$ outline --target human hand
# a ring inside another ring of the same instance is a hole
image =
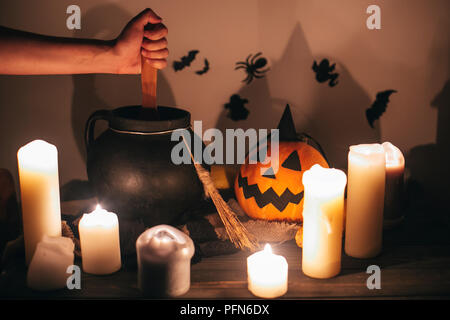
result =
[[[141,73],[141,55],[150,60],[150,64],[157,69],[164,69],[167,65],[167,58],[169,52],[167,48],[168,43],[166,37],[168,31],[165,25],[161,23],[162,19],[151,10],[147,8],[131,20],[124,28],[119,36],[114,41],[112,52],[117,65],[116,72],[122,74],[137,74]]]

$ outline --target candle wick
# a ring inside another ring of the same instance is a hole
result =
[[[266,244],[264,248],[264,252],[267,253],[271,254],[272,253],[272,249],[270,245],[271,244]]]
[[[175,239],[172,234],[168,232],[165,230],[159,230],[155,235],[156,238],[161,241],[174,241]]]

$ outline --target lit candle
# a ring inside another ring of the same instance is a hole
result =
[[[402,203],[405,160],[401,151],[395,146],[389,142],[384,142],[382,145],[385,151],[386,167],[385,197],[384,208],[384,227],[387,228],[393,227],[402,221],[403,217]]]
[[[250,292],[256,296],[263,298],[275,298],[283,295],[287,292],[288,284],[288,265],[286,259],[279,255],[273,254],[270,244],[266,244],[264,250],[253,254],[247,258],[248,288]]]
[[[304,187],[303,232],[302,263],[302,271],[308,276],[315,278],[329,278],[338,274],[341,269],[342,236],[344,219],[344,193],[347,180],[345,173],[341,170],[324,168],[316,164],[304,173],[302,180]]]
[[[98,204],[96,208],[92,213],[83,215],[79,223],[79,231],[83,270],[88,273],[95,274],[110,274],[115,272],[121,268],[121,261],[118,218],[116,214],[102,209]]]
[[[18,160],[19,178],[21,197],[26,263],[29,264],[35,251],[37,245],[41,240],[44,235],[53,237],[57,237],[61,236],[61,220],[59,191],[58,168],[58,161],[57,148],[53,145],[41,140],[34,140],[18,150],[17,156]]]
[[[194,253],[194,245],[192,239],[184,233],[177,229],[168,225],[159,225],[147,230],[140,235],[136,242],[136,247],[138,266],[138,285],[144,295],[155,297],[176,297],[184,294],[190,289],[190,271],[191,259]]]
[[[345,243],[345,251],[347,255],[358,258],[371,258],[381,253],[382,243],[383,215],[385,184],[385,155],[384,148],[379,144],[362,144],[360,145],[351,146],[348,156],[348,182]]]

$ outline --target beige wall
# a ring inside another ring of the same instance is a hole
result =
[[[198,0],[115,1],[111,0],[0,1],[0,25],[51,35],[108,38],[116,36],[130,17],[149,5],[162,16],[169,29],[170,60],[177,59],[192,49],[201,50],[192,68],[176,73],[170,67],[160,73],[159,104],[182,106],[189,110],[195,120],[203,120],[204,129],[212,127],[276,127],[286,102],[291,104],[298,131],[306,131],[320,141],[335,166],[345,167],[348,144],[388,139],[406,152],[415,146],[435,142],[437,127],[437,109],[431,106],[431,101],[441,91],[449,77],[449,0],[399,0],[383,1],[343,0],[285,0],[281,1],[231,0],[226,1]],[[61,184],[76,178],[86,178],[82,139],[84,123],[91,112],[101,108],[112,108],[141,102],[139,76],[93,75],[74,76],[0,76],[0,167],[5,167],[16,173],[16,152],[20,146],[35,138],[42,138],[57,145],[59,152]],[[271,70],[265,78],[246,86],[240,81],[245,77],[241,71],[234,71],[234,63],[261,50],[270,62]],[[375,129],[369,128],[364,114],[378,91],[394,88],[398,93],[393,94],[388,109]],[[325,57],[338,64],[339,84],[333,88],[315,82],[311,67],[313,60]],[[235,92],[250,100],[248,121],[235,123],[225,117],[223,106]],[[66,29],[66,7],[74,3],[82,7],[81,31],[74,32]],[[366,9],[369,4],[379,4],[382,11],[382,30],[371,31],[366,28]],[[201,68],[204,56],[210,61],[212,70],[201,78],[192,72]]]

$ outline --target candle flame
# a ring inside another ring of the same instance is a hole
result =
[[[270,244],[267,243],[264,248],[264,252],[270,254],[272,253],[272,249],[270,245]]]
[[[109,212],[101,207],[98,203],[95,210],[89,213],[85,213],[82,218],[81,222],[87,227],[97,227],[99,226],[108,228],[117,225],[117,216],[115,213]]]

